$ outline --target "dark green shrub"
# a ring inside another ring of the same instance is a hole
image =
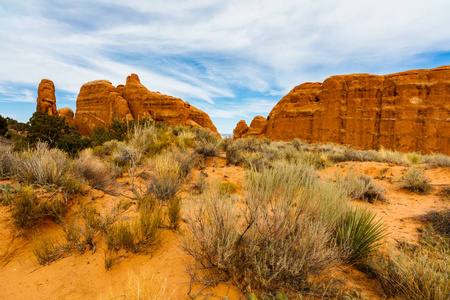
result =
[[[6,132],[7,134],[8,128],[7,119],[3,117],[0,114],[0,136],[5,136]]]

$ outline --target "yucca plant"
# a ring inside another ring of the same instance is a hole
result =
[[[375,218],[376,214],[365,209],[357,208],[344,214],[337,226],[336,231],[336,239],[337,243],[341,248],[347,254],[349,263],[365,258],[375,250],[380,245],[383,238],[387,236],[386,229],[381,219],[375,222]]]

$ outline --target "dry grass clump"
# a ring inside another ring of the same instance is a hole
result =
[[[409,249],[401,248],[399,249],[391,249],[387,255],[379,255],[375,257],[367,263],[369,270],[380,282],[384,292],[389,297],[395,297],[401,294],[408,299],[425,300],[445,300],[450,298],[450,260],[448,254],[448,250],[444,252],[432,251],[423,248]]]
[[[219,191],[220,193],[225,195],[228,196],[236,192],[238,188],[238,187],[235,183],[229,182],[222,182],[219,186]]]
[[[346,190],[350,199],[359,199],[373,203],[377,201],[385,201],[384,193],[384,189],[380,186],[375,183],[372,178],[364,174],[356,175],[354,169],[350,169],[346,176],[342,176],[340,172],[336,171],[334,177],[337,185],[341,186],[345,190]]]
[[[157,275],[147,272],[140,275],[130,274],[126,287],[125,291],[121,292],[120,295],[114,295],[113,293],[109,293],[106,297],[102,297],[101,299],[106,299],[110,300],[119,298],[123,298],[133,300],[139,300],[143,299],[148,300],[164,300],[171,299],[165,296],[165,292],[167,287],[167,283],[158,277]]]
[[[118,250],[121,248],[134,253],[145,252],[151,247],[155,246],[160,243],[160,232],[159,228],[161,227],[163,221],[163,217],[160,209],[155,207],[153,210],[147,209],[141,209],[141,213],[137,219],[125,220],[120,221],[115,224],[108,227],[105,238],[107,246],[109,250]]]
[[[35,149],[30,149],[14,154],[14,159],[13,174],[17,177],[19,181],[25,182],[30,184],[37,182],[43,184],[53,184],[60,185],[63,178],[66,173],[69,172],[70,166],[70,161],[65,153],[58,149],[50,149],[46,143],[37,143]]]
[[[195,152],[206,157],[215,156],[216,156],[220,149],[221,141],[222,140],[218,138],[213,135],[205,129],[201,128],[197,128],[196,130],[195,128],[195,135],[196,143],[194,147]]]
[[[416,193],[421,194],[426,194],[431,191],[431,186],[428,181],[429,180],[425,177],[425,173],[423,169],[412,167],[408,172],[402,179],[402,187]]]
[[[181,217],[181,198],[177,197],[173,197],[175,198],[170,199],[167,206],[167,215],[170,223],[170,227],[175,230],[178,229],[179,224]]]
[[[185,237],[182,244],[185,251],[196,259],[202,267],[210,271],[209,277],[219,279],[231,279],[243,290],[249,289],[270,292],[282,289],[293,292],[307,292],[309,284],[308,279],[311,274],[318,274],[325,269],[337,263],[341,254],[334,242],[333,233],[341,217],[347,210],[345,192],[339,190],[329,182],[321,183],[315,181],[313,168],[278,161],[272,168],[263,168],[260,172],[252,171],[248,173],[243,213],[237,207],[230,198],[221,193],[219,187],[211,186],[195,200],[199,202],[191,208],[187,223],[192,235]],[[199,274],[191,272],[193,277]]]
[[[435,230],[442,235],[449,237],[450,237],[450,208],[449,210],[448,208],[440,211],[431,211],[422,216],[421,217],[420,219],[431,224],[434,230]]]
[[[37,236],[31,247],[33,253],[41,265],[48,265],[54,261],[62,257],[65,253],[64,249],[58,242],[54,237],[48,236]]]
[[[14,159],[11,146],[1,146],[0,149],[0,179],[6,178],[10,177],[13,169]]]
[[[63,214],[66,212],[61,202],[58,200],[51,199],[46,201],[43,201],[37,198],[31,186],[24,187],[16,189],[16,193],[12,199],[10,205],[12,221],[15,226],[22,229],[28,229],[34,226],[40,220],[47,216],[52,217],[57,222],[61,222]]]
[[[450,167],[450,157],[446,155],[440,154],[431,154],[433,155],[428,155],[424,157],[424,162],[429,164],[433,167]]]
[[[183,174],[180,163],[171,155],[166,155],[162,154],[157,156],[152,159],[150,163],[152,167],[151,170],[152,170],[151,177],[148,183],[148,192],[153,194],[157,199],[165,200],[173,198],[176,194],[183,183],[184,182],[185,174]]]
[[[75,161],[74,172],[78,177],[87,181],[89,185],[96,189],[102,190],[109,193],[113,193],[114,189],[112,186],[114,182],[114,177],[108,165],[93,154],[91,149],[86,149],[81,152],[78,157]]]

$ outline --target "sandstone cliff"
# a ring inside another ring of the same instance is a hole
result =
[[[167,122],[172,125],[178,124],[197,127],[203,127],[209,130],[217,136],[220,137],[219,133],[209,117],[206,113],[177,98],[150,91],[140,83],[139,77],[135,74],[127,77],[126,86],[121,85],[114,87],[109,81],[101,80],[86,83],[81,88],[77,100],[77,108],[75,116],[75,126],[84,135],[89,134],[95,126],[102,126],[114,119],[125,120],[140,119],[147,117],[159,121]]]
[[[415,70],[382,76],[363,74],[333,76],[320,83],[305,83],[296,87],[280,100],[268,116],[262,135],[273,140],[290,140],[297,138],[310,142],[330,142],[355,146],[362,149],[377,149],[381,147],[407,152],[420,151],[424,153],[437,152],[450,154],[450,65],[429,70]]]

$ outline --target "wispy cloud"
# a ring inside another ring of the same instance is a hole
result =
[[[446,57],[435,54],[450,52],[449,18],[450,2],[445,0],[409,1],[368,0],[320,1],[295,0],[277,1],[199,0],[189,1],[161,0],[149,1],[131,0],[127,1],[111,0],[90,1],[84,0],[68,2],[53,0],[32,0],[12,1],[7,0],[0,3],[0,66],[0,88],[12,83],[28,88],[1,92],[3,103],[12,101],[33,102],[36,96],[28,94],[32,85],[35,89],[42,78],[52,79],[56,86],[67,99],[57,101],[66,103],[74,99],[83,83],[98,79],[108,79],[114,84],[124,83],[126,76],[133,72],[139,74],[142,83],[150,89],[182,98],[201,108],[214,118],[247,118],[257,114],[266,115],[281,96],[298,84],[307,81],[320,81],[333,74],[368,72],[382,74],[412,68],[434,67],[440,64],[448,64]],[[230,132],[231,125],[218,130]]]

